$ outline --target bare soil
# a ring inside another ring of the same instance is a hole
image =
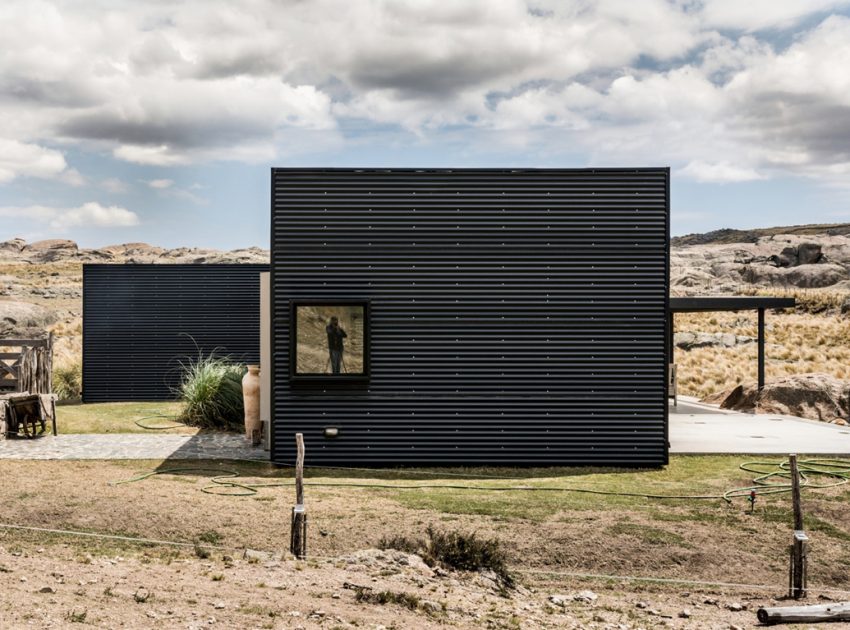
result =
[[[309,562],[243,557],[246,548],[281,555],[287,546],[292,499],[291,470],[252,465],[175,462],[2,462],[0,478],[18,481],[0,486],[3,523],[187,542],[185,547],[149,545],[0,528],[0,627],[63,627],[83,622],[98,627],[210,627],[269,628],[426,627],[725,628],[754,626],[757,606],[775,603],[787,586],[786,550],[791,534],[787,495],[760,498],[752,516],[744,503],[629,500],[586,495],[437,489],[412,491],[307,486]],[[428,525],[499,539],[522,587],[505,598],[491,579],[477,574],[436,574],[413,557],[372,551],[382,538],[398,535],[421,537]],[[723,489],[748,482],[730,458],[676,458],[664,471],[527,470],[527,484],[574,486],[681,493],[686,489]],[[850,591],[850,493],[845,486],[805,493],[806,525],[812,538],[809,573],[814,596],[849,597],[823,588]],[[251,496],[232,497],[203,493],[213,474],[235,468],[250,482],[276,484]],[[769,586],[724,588],[693,584],[653,584],[568,577],[557,573],[611,574]],[[400,473],[339,473],[311,470],[311,483],[397,483]],[[346,583],[416,596],[415,610],[396,603],[360,603]],[[200,467],[212,469],[183,475],[160,475],[137,483],[111,485],[141,469]],[[575,601],[572,596],[588,588],[599,596],[594,602]],[[204,559],[192,547],[193,541],[215,546]],[[468,484],[474,481],[447,477],[433,484]]]
[[[4,628],[34,627],[177,628],[432,628],[443,627],[468,628],[708,628],[751,627],[757,604],[764,602],[764,595],[703,591],[628,590],[621,586],[592,587],[591,601],[581,601],[581,594],[589,585],[540,582],[521,587],[505,598],[487,576],[431,570],[418,557],[395,551],[366,550],[336,559],[301,562],[293,560],[250,560],[217,553],[205,560],[185,554],[95,557],[79,553],[71,543],[55,547],[8,551],[0,544],[0,566],[3,572],[3,597],[0,603],[0,621]],[[357,602],[357,590],[365,588],[374,593],[408,594],[411,604]],[[678,616],[687,609],[688,619]]]

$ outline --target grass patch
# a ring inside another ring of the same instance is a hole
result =
[[[468,480],[429,478],[429,483],[457,483],[487,487],[519,486],[584,489],[607,492],[650,493],[667,495],[720,494],[731,488],[751,485],[750,474],[740,470],[739,465],[745,460],[740,456],[674,456],[664,469],[567,468],[519,469],[481,469],[479,475],[500,475],[517,478],[513,480],[474,479],[474,471]],[[649,512],[663,506],[687,506],[693,503],[681,500],[649,500],[637,497],[566,492],[490,491],[462,491],[436,488],[425,491],[387,491],[385,495],[408,507],[448,514],[487,516],[502,519],[525,519],[542,522],[560,513],[616,508],[631,509]],[[700,507],[693,512],[697,520],[718,514],[715,509],[704,510]],[[723,503],[719,500],[714,504],[705,501],[702,505],[720,508]]]
[[[256,604],[249,604],[245,603],[239,606],[238,611],[243,614],[250,615],[273,618],[280,616],[279,610]]]
[[[645,525],[627,522],[619,522],[607,530],[611,535],[625,535],[635,537],[648,544],[655,545],[672,545],[687,546],[683,537],[672,532]]]
[[[150,434],[155,432],[136,426],[135,421],[147,417],[160,415],[169,416],[169,418],[155,418],[145,421],[154,425],[162,423],[174,423],[183,406],[176,402],[121,402],[119,403],[108,403],[61,405],[57,406],[57,423],[59,432],[63,434],[144,433]],[[192,427],[182,427],[168,432],[170,433],[187,434],[195,434],[198,430]]]
[[[218,532],[214,530],[208,530],[201,533],[198,537],[198,541],[204,543],[212,545],[217,545],[223,540],[223,536]]]
[[[87,618],[87,610],[78,611],[74,610],[68,612],[67,617],[68,621],[72,623],[85,623]]]
[[[831,538],[847,542],[850,542],[850,533],[840,528],[826,520],[815,515],[809,514],[804,514],[804,529],[809,531],[822,533]],[[772,505],[774,506],[765,506],[761,513],[763,519],[767,522],[785,524],[790,528],[793,524],[794,520],[793,513],[790,505],[786,506]]]

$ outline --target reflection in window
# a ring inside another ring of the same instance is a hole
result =
[[[344,305],[295,305],[296,327],[296,374],[303,375],[311,374],[344,375],[364,375],[364,348],[365,308],[364,304]]]

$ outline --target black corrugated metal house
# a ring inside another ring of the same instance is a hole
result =
[[[272,460],[291,461],[295,432],[304,433],[312,464],[662,464],[667,462],[666,345],[669,272],[669,168],[642,169],[273,169],[272,174],[272,341],[273,345]]]

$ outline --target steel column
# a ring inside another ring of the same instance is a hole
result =
[[[757,334],[758,340],[758,389],[763,390],[765,383],[765,336],[764,332],[765,328],[765,308],[758,308],[758,330]]]

